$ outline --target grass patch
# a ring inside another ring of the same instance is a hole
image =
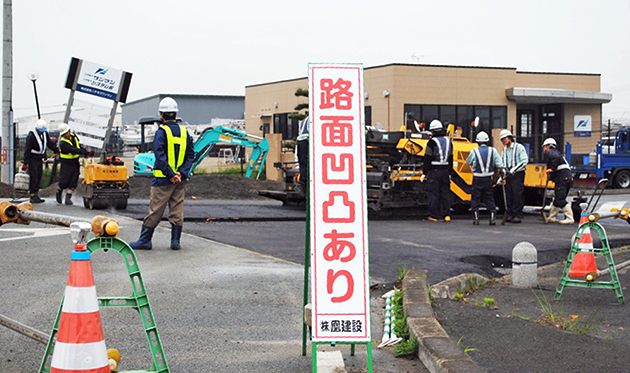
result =
[[[418,352],[419,344],[418,340],[415,337],[410,339],[404,340],[397,344],[394,349],[394,353],[396,357],[402,357],[415,358]]]
[[[464,354],[465,354],[468,356],[470,356],[469,353],[470,352],[478,351],[478,349],[471,347],[467,347],[463,349]],[[461,347],[460,345],[463,340],[463,336],[462,338],[461,336],[457,343],[457,346],[460,347]]]
[[[598,320],[596,318],[599,309],[596,309],[592,314],[588,315],[565,314],[562,308],[555,310],[540,288],[539,291],[533,290],[535,296],[540,308],[543,313],[542,317],[536,320],[538,323],[581,334],[591,334],[597,331]]]

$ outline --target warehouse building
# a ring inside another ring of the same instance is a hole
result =
[[[210,95],[178,94],[158,94],[130,102],[122,105],[122,125],[131,125],[136,124],[139,118],[149,116],[158,116],[157,110],[159,103],[164,97],[171,97],[177,101],[179,108],[179,116],[185,122],[192,125],[206,124],[210,124],[212,120],[216,118],[231,119],[244,119],[244,96]]]

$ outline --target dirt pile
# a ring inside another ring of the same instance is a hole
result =
[[[279,191],[283,190],[283,183],[265,180],[266,181],[251,179],[242,177],[224,176],[201,175],[193,177],[188,183],[186,194],[186,199],[226,199],[230,200],[247,199],[266,199],[258,195],[258,191],[263,190],[270,190]],[[152,178],[148,177],[132,177],[129,179],[130,185],[130,198],[138,199],[149,198],[150,188]],[[14,190],[12,185],[5,184],[0,182],[0,198],[12,198]],[[40,196],[45,197],[53,197],[57,188],[57,182],[40,191]],[[75,192],[77,196],[82,196],[85,189],[81,184]]]

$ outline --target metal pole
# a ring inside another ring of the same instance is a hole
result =
[[[66,108],[66,113],[65,111],[63,123],[69,124],[68,122],[70,117],[72,106],[73,106],[74,96],[75,91],[73,90],[71,90]]]
[[[21,323],[2,315],[0,315],[0,324],[37,341],[44,344],[47,344],[50,336],[42,332]]]
[[[114,101],[113,107],[112,108],[110,112],[110,117],[108,123],[107,130],[105,136],[103,147],[102,147],[100,159],[102,163],[105,160],[107,152],[107,147],[110,138],[117,107],[118,105],[118,101]]]
[[[38,97],[36,87],[36,81],[34,80],[32,80],[34,91],[36,105],[38,117],[38,119],[41,119],[40,106],[39,108]]]
[[[33,210],[20,210],[19,215],[20,219],[27,221],[33,221],[63,226],[69,227],[73,223],[78,222],[91,223],[91,220],[87,219],[79,218],[74,217],[48,213],[32,211]]]
[[[12,166],[14,157],[12,149],[14,148],[13,139],[11,135],[12,113],[11,105],[12,95],[12,75],[13,71],[12,40],[12,0],[4,0],[3,7],[4,14],[3,23],[3,59],[2,102],[2,147],[1,151],[8,156],[1,169],[1,181],[9,184],[13,184],[13,178],[14,170]]]

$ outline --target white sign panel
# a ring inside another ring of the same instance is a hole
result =
[[[123,74],[123,70],[113,69],[101,65],[87,61],[83,61],[81,67],[77,81],[76,91],[85,93],[112,100],[116,100],[119,90],[119,86],[121,82]]]
[[[363,66],[355,64],[309,64],[310,116],[310,165],[311,267],[311,290],[313,309],[313,341],[349,341],[364,342],[371,341],[370,326],[369,270],[366,192],[366,176],[363,89]]]
[[[574,136],[579,137],[590,137],[592,130],[592,117],[589,115],[575,115],[574,118]]]

